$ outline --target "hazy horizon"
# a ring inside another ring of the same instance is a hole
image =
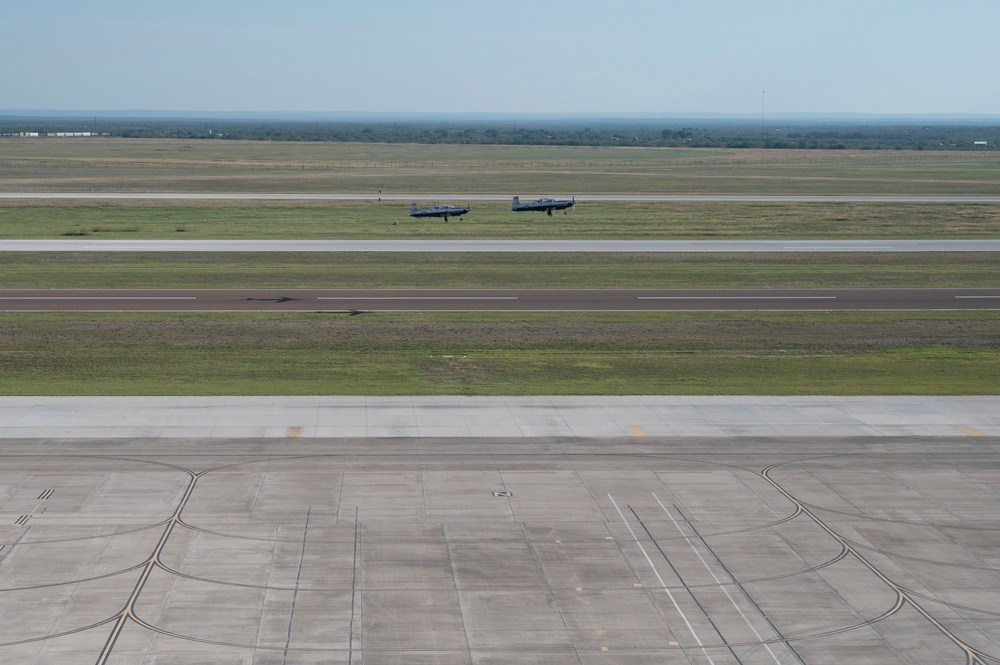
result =
[[[592,122],[657,123],[699,122],[710,124],[760,125],[764,117],[760,114],[724,114],[707,112],[677,113],[588,113],[566,112],[533,113],[449,112],[307,112],[285,111],[214,111],[147,109],[0,109],[0,117],[10,119],[122,120],[153,121],[161,120],[194,121],[208,120],[262,122],[332,122],[487,123],[491,122],[580,123]],[[788,113],[767,114],[767,123],[808,124],[1000,124],[1000,114],[882,114],[860,113]]]
[[[4,70],[2,106],[8,109],[151,109],[162,113],[397,114],[589,115],[699,116],[814,114],[994,116],[1000,111],[1000,90],[989,77],[1000,57],[984,28],[1000,23],[1000,4],[993,0],[955,0],[944,9],[932,0],[843,0],[835,4],[767,0],[763,3],[723,0],[707,3],[653,3],[625,0],[612,5],[584,0],[511,1],[501,6],[445,0],[423,2],[333,3],[320,0],[177,2],[156,4],[114,0],[40,0],[6,14],[0,25],[0,54],[10,65]]]

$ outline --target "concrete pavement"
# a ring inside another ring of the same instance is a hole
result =
[[[1000,438],[959,434],[949,437],[780,438],[642,437],[597,438],[181,439],[0,440],[0,662],[21,665],[359,665],[553,665],[923,665],[934,663],[988,665],[1000,659],[1000,493]],[[871,405],[898,420],[916,421],[924,402]],[[738,419],[746,414],[721,403],[714,405]]]
[[[1000,397],[316,397],[1,397],[0,408],[0,663],[59,665],[330,665],[500,665],[780,665],[994,663],[1000,659],[1000,520]]]
[[[539,437],[698,436],[723,437],[966,436],[985,435],[1000,436],[1000,396],[936,397],[829,397],[669,396],[417,397],[313,396],[215,397],[86,397],[0,397],[0,438],[94,438],[427,437]]]

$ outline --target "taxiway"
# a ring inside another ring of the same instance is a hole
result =
[[[623,240],[247,240],[109,240],[81,238],[69,240],[0,240],[0,251],[47,252],[495,252],[674,253],[739,253],[881,252],[1000,252],[1000,239],[940,240],[746,240],[740,241],[650,240],[633,241]]]
[[[1000,289],[943,288],[939,289],[909,289],[493,289],[317,290],[313,289],[255,290],[83,290],[69,289],[0,290],[0,311],[253,311],[359,313],[381,311],[494,311],[580,312],[585,311],[731,311],[944,310],[1000,309]]]
[[[173,192],[0,192],[0,199],[26,200],[37,199],[74,200],[161,200],[212,201],[216,200],[237,201],[271,200],[286,201],[425,201],[453,202],[474,201],[484,202],[495,201],[511,202],[512,195],[504,194],[416,193],[391,193],[371,192],[349,193],[278,193],[256,192],[195,193]],[[573,196],[577,202],[653,202],[800,203],[1000,203],[1000,196],[927,195],[923,196],[901,195],[697,195],[629,194],[586,194]],[[525,201],[545,195],[520,193]]]

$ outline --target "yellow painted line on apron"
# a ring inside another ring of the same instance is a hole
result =
[[[971,435],[979,437],[984,436],[984,434],[970,427],[962,425],[963,426],[956,426],[960,429]]]
[[[628,429],[634,436],[641,437],[645,437],[646,433],[638,426],[629,426]]]

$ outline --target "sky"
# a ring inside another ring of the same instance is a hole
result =
[[[1000,114],[1000,0],[701,0],[504,0],[500,3],[471,0],[83,0],[13,0],[0,21],[0,109],[408,113],[754,114],[771,113]]]

